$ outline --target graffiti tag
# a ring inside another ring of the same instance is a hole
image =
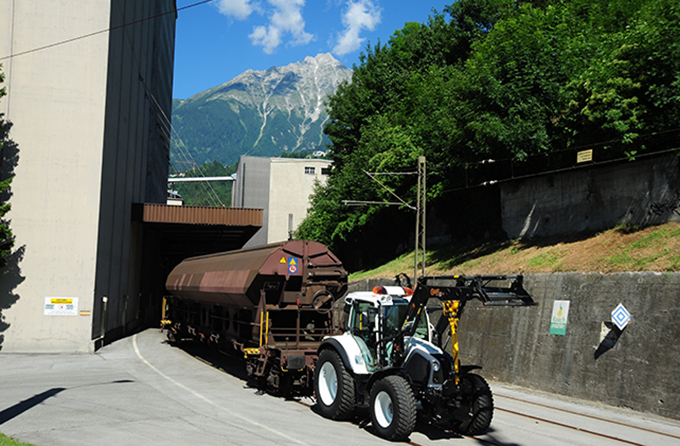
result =
[[[675,198],[663,201],[655,202],[650,205],[650,212],[658,216],[668,213],[673,213],[680,216],[680,194],[676,194]]]

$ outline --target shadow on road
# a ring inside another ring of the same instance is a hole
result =
[[[0,412],[0,425],[1,425],[14,418],[30,410],[48,399],[67,389],[59,387],[57,388],[53,388],[22,401]]]
[[[194,340],[184,340],[182,342],[176,343],[165,342],[171,345],[182,350],[186,353],[207,364],[218,370],[229,374],[247,383],[250,381],[247,376],[245,362],[242,358],[238,357],[236,350],[234,353],[218,350],[214,346],[210,346]]]

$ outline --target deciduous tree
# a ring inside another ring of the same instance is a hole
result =
[[[5,266],[7,263],[7,257],[11,252],[14,245],[14,237],[6,219],[6,214],[11,210],[11,203],[5,199],[0,202],[0,266]],[[2,152],[7,135],[7,130],[9,127],[4,120],[2,114],[0,114],[0,154]],[[7,197],[6,192],[11,183],[12,177],[0,182],[0,197]],[[4,86],[0,90],[0,99],[6,95],[6,90]],[[1,70],[2,66],[0,63],[0,83],[4,82],[4,74]]]

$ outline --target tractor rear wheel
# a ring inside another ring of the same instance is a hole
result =
[[[370,411],[373,427],[380,436],[389,440],[404,440],[409,437],[415,427],[416,421],[416,403],[412,388],[408,382],[401,376],[391,375],[375,383],[371,389],[370,406]]]
[[[461,376],[461,389],[463,393],[463,398],[461,404],[462,415],[453,421],[453,428],[458,432],[465,435],[479,435],[485,433],[490,425],[493,415],[494,406],[492,392],[487,382],[480,376],[473,374],[469,374]]]
[[[350,416],[354,409],[356,399],[354,381],[339,355],[334,351],[330,349],[325,349],[320,354],[316,365],[314,385],[316,394],[317,406],[320,412],[324,417],[336,420],[346,419]]]

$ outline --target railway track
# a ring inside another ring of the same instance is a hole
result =
[[[494,397],[513,401],[534,406],[547,413],[543,416],[538,416],[509,409],[496,405],[495,410],[515,417],[519,417],[539,423],[544,423],[565,431],[565,438],[568,438],[567,432],[574,431],[592,437],[592,445],[602,444],[600,440],[607,440],[615,444],[625,444],[633,446],[655,446],[665,444],[680,444],[680,435],[653,429],[642,426],[636,426],[590,414],[580,413],[574,410],[561,408],[518,398],[513,396],[494,393]],[[461,437],[474,440],[480,444],[494,446],[522,445],[535,444],[518,441],[497,440],[487,435],[475,436],[465,436]],[[598,428],[585,428],[581,426],[571,424],[567,421],[559,421],[564,414],[579,417],[590,424],[594,421],[605,425]],[[647,438],[641,441],[634,441],[608,433],[613,429],[621,429],[625,430],[624,434],[630,435],[630,431],[636,431]],[[298,403],[311,408],[314,404],[313,399],[308,398],[299,400]],[[425,444],[414,441],[404,443],[414,446],[425,446]],[[564,444],[571,444],[567,439]],[[536,445],[549,444],[545,443],[536,443]]]
[[[667,438],[672,440],[676,440],[680,443],[680,434],[675,434],[661,431],[642,426],[632,426],[625,422],[609,419],[592,414],[586,415],[580,412],[563,408],[557,409],[546,404],[524,400],[513,396],[501,394],[495,394],[501,398],[516,401],[551,410],[557,410],[562,413],[574,415],[605,423],[616,428],[621,427]],[[578,427],[567,425],[563,425],[564,428],[574,429],[589,433],[593,435],[611,439],[620,442],[635,445],[642,444],[596,432],[591,432]],[[538,417],[530,417],[537,420],[558,425],[562,425],[558,422]],[[501,408],[496,409],[509,413],[524,416],[528,415],[514,412],[510,410]],[[643,444],[659,444],[657,443],[649,442]]]
[[[507,414],[509,422],[517,418],[533,421],[536,425],[541,424],[551,426],[556,431],[553,435],[567,439],[576,431],[584,440],[591,438],[591,444],[617,444],[637,446],[675,445],[680,443],[680,428],[676,429],[677,433],[661,430],[662,425],[652,421],[639,419],[649,426],[632,424],[629,422],[616,420],[616,414],[611,414],[610,418],[595,414],[596,410],[585,407],[557,407],[553,404],[547,404],[511,395],[495,392],[494,396],[496,401],[495,414]],[[493,446],[507,446],[509,442],[497,441],[487,436],[470,437],[481,443]],[[514,402],[513,409],[508,408],[508,402]],[[649,427],[658,424],[658,428]]]

